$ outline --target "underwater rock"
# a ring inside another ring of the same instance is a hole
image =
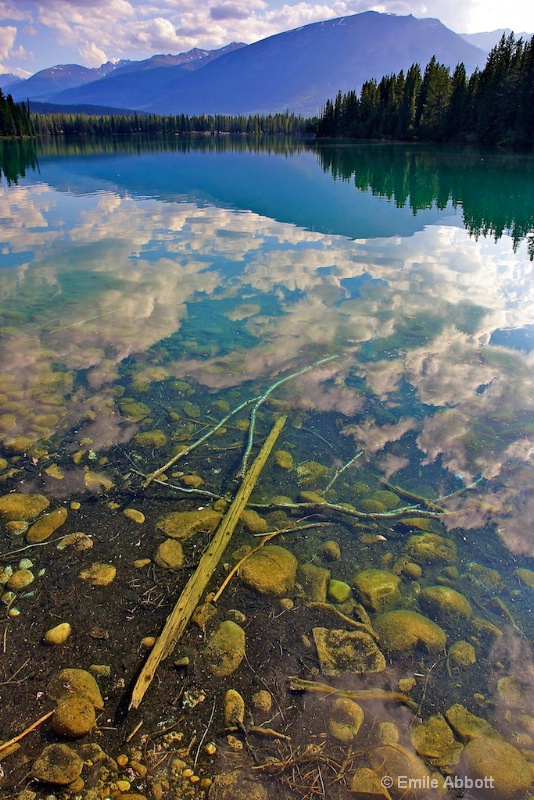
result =
[[[475,562],[470,562],[467,566],[467,570],[463,578],[468,581],[479,589],[485,592],[498,593],[505,587],[500,574],[497,570],[489,568]]]
[[[361,631],[350,631],[317,627],[312,630],[322,673],[327,676],[335,676],[347,672],[359,674],[370,672],[374,673],[381,672],[386,669],[386,660],[373,639],[368,633]]]
[[[296,558],[286,549],[277,545],[267,545],[249,558],[242,566],[239,574],[242,581],[247,587],[257,591],[262,594],[272,594],[276,596],[282,596],[293,589],[295,581],[298,563]]]
[[[514,571],[521,584],[529,588],[534,588],[534,571],[524,568],[518,568]]]
[[[247,532],[254,534],[266,533],[268,529],[268,524],[266,520],[255,511],[251,509],[245,509],[241,514],[239,520]]]
[[[180,542],[173,539],[168,538],[158,545],[154,553],[153,558],[154,562],[164,569],[175,569],[181,567],[183,564],[183,550]]]
[[[31,452],[36,443],[31,439],[25,436],[16,436],[4,442],[4,448],[8,453],[21,454]]]
[[[213,675],[220,677],[232,674],[239,666],[245,655],[245,632],[239,625],[232,621],[226,619],[219,627],[210,639],[204,653],[204,657],[208,663]]]
[[[6,521],[32,520],[44,511],[50,504],[49,500],[44,496],[40,494],[24,494],[14,492],[0,497],[0,516]]]
[[[294,465],[293,456],[288,452],[283,450],[279,450],[274,452],[273,457],[275,464],[281,469],[289,471],[293,469]]]
[[[364,499],[359,502],[359,506],[360,510],[366,513],[371,514],[380,514],[384,513],[387,509],[386,505],[373,497],[369,497]]]
[[[476,653],[474,647],[469,643],[463,640],[455,643],[449,648],[448,657],[450,665],[454,667],[465,668],[476,663]]]
[[[60,785],[67,785],[72,783],[80,776],[83,765],[83,761],[79,755],[65,744],[53,744],[46,746],[31,768],[31,776],[38,781]]]
[[[443,624],[450,627],[455,627],[462,623],[464,623],[472,616],[472,608],[467,598],[452,588],[445,586],[431,586],[423,589],[418,596],[418,601],[424,613]]]
[[[155,430],[138,433],[134,438],[135,444],[139,447],[157,449],[164,447],[167,442],[167,437],[160,429],[155,429]]]
[[[298,493],[297,499],[299,502],[323,505],[327,502],[324,497],[318,493],[314,491],[306,490],[308,491],[302,491]]]
[[[452,730],[442,715],[438,713],[413,729],[411,735],[411,742],[417,753],[423,757],[433,766],[450,773],[452,767],[458,763],[463,748],[462,744],[455,740]]]
[[[462,704],[454,704],[445,713],[445,718],[452,729],[461,741],[465,743],[482,736],[486,738],[500,738],[499,734],[492,727],[486,720],[471,713]]]
[[[344,603],[351,597],[352,591],[350,586],[346,583],[339,580],[333,579],[329,581],[327,595],[330,600],[336,603]]]
[[[330,575],[330,571],[310,563],[306,563],[298,568],[298,581],[302,586],[305,596],[308,600],[320,602],[325,602],[326,600]]]
[[[78,738],[87,734],[95,727],[96,721],[95,708],[93,704],[84,697],[73,695],[60,702],[56,708],[52,720],[52,728],[59,735],[69,738]]]
[[[393,778],[393,783],[389,790],[392,797],[397,798],[401,797],[405,800],[420,800],[421,788],[408,788],[412,786],[419,787],[427,785],[430,775],[426,766],[416,753],[400,744],[389,743],[372,748],[369,753],[369,763],[381,779],[387,776]],[[400,787],[398,779],[401,775],[404,780]]]
[[[131,398],[122,398],[119,402],[119,407],[124,416],[130,421],[137,422],[149,416],[150,414],[150,410],[148,406],[142,402],[138,402]]]
[[[502,703],[506,706],[510,706],[518,708],[527,708],[529,704],[529,687],[527,682],[523,682],[514,675],[509,675],[502,678],[497,682],[496,691]]]
[[[422,574],[422,569],[419,565],[414,562],[407,562],[402,565],[402,573],[411,580],[419,580]]]
[[[296,468],[298,485],[305,486],[309,486],[315,484],[328,474],[328,467],[315,461],[309,461],[299,464]]]
[[[102,491],[109,491],[113,486],[113,480],[107,475],[103,473],[94,471],[86,467],[84,470],[84,483],[89,492],[98,493]]]
[[[329,540],[323,544],[320,550],[321,555],[328,561],[339,561],[341,558],[341,549],[339,543],[333,540]]]
[[[48,645],[58,645],[62,644],[67,640],[71,633],[71,625],[66,622],[57,625],[46,631],[43,638],[45,643]]]
[[[110,564],[96,562],[87,569],[82,571],[79,576],[84,581],[94,586],[107,586],[113,581],[116,575],[116,567]]]
[[[260,711],[266,712],[270,711],[272,707],[273,699],[269,691],[262,689],[255,693],[252,697],[252,703],[255,708]]]
[[[336,739],[344,743],[351,743],[356,737],[364,720],[364,711],[357,703],[349,699],[339,698],[333,702],[328,717],[328,725],[331,735]]]
[[[123,510],[123,514],[128,518],[138,524],[143,524],[145,521],[145,515],[141,512],[133,508],[127,508]]]
[[[209,800],[269,800],[267,791],[262,785],[251,778],[242,770],[231,770],[233,771],[223,772],[216,775],[210,788],[208,796]]]
[[[468,742],[462,753],[458,771],[458,775],[470,777],[473,781],[482,781],[482,788],[487,777],[493,778],[492,786],[480,789],[480,793],[495,800],[514,800],[524,795],[531,785],[532,777],[528,763],[519,750],[499,738],[480,736]]]
[[[223,515],[217,511],[210,508],[202,508],[204,509],[181,512],[171,512],[158,520],[156,527],[164,532],[166,536],[175,539],[187,539],[200,531],[211,533],[215,531],[222,519]]]
[[[60,507],[42,517],[29,528],[25,539],[30,543],[39,543],[45,541],[58,529],[66,522],[68,514],[66,507]]]
[[[445,651],[446,634],[438,625],[426,617],[414,611],[403,609],[383,613],[374,620],[373,624],[384,650],[394,653],[407,653],[420,648],[430,653],[439,653]]]
[[[391,800],[391,796],[388,790],[383,786],[377,773],[367,767],[363,767],[356,770],[352,778],[350,792],[359,800]]]
[[[31,584],[35,580],[33,573],[28,569],[19,569],[11,575],[6,584],[6,588],[11,591],[18,592]]]
[[[187,487],[192,488],[199,488],[203,485],[204,481],[199,475],[195,474],[187,474],[189,475],[184,475],[180,477],[180,482]]]
[[[235,690],[231,689],[226,692],[224,704],[224,721],[225,727],[238,726],[238,727],[243,725],[245,712],[245,703],[241,695]]]
[[[390,571],[378,569],[369,569],[358,573],[353,580],[353,586],[362,604],[366,607],[376,612],[381,612],[387,610],[400,601],[401,596],[399,591],[400,579]]]
[[[58,703],[74,695],[82,697],[86,699],[99,709],[103,709],[103,700],[97,683],[94,677],[86,670],[74,668],[68,668],[62,670],[51,679],[47,687],[47,696]]]
[[[457,555],[457,548],[455,543],[451,540],[434,533],[422,533],[424,534],[410,536],[405,548],[406,553],[417,563],[421,564],[430,563],[443,563],[451,565],[456,561]]]
[[[400,503],[400,499],[397,494],[389,490],[384,489],[376,491],[371,495],[371,499],[380,502],[384,506],[386,510],[392,510],[398,507]]]

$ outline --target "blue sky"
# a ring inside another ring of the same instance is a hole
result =
[[[374,4],[364,0],[311,0],[291,3],[280,0],[122,0],[0,0],[0,73],[12,72],[23,77],[55,64],[75,63],[94,68],[109,60],[146,58],[156,53],[179,53],[195,47],[214,49],[234,41],[250,43],[279,32],[320,20],[372,10],[403,15],[412,14],[417,17],[436,17],[453,30],[467,33],[509,28],[517,32],[534,32],[534,0],[430,0],[384,0]]]

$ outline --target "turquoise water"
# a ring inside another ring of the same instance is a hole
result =
[[[396,679],[414,677],[413,700],[423,721],[459,702],[497,726],[507,741],[531,752],[532,625],[534,441],[533,351],[534,347],[534,160],[518,156],[407,146],[235,141],[227,138],[182,142],[39,144],[36,152],[4,146],[0,206],[0,422],[2,494],[38,492],[69,512],[67,522],[51,539],[80,530],[93,538],[94,548],[59,557],[54,543],[22,552],[47,572],[32,585],[30,596],[12,600],[20,615],[5,618],[12,646],[6,680],[27,657],[43,659],[47,674],[60,667],[111,664],[108,714],[121,705],[145,657],[139,643],[143,636],[156,635],[207,540],[184,546],[186,567],[172,572],[151,564],[148,575],[133,560],[151,557],[162,536],[156,524],[168,511],[192,509],[234,496],[241,470],[250,405],[167,472],[167,482],[143,487],[144,479],[245,401],[270,393],[258,410],[251,461],[280,412],[289,417],[275,449],[290,457],[292,468],[279,455],[267,463],[252,498],[272,531],[307,516],[330,526],[279,539],[301,563],[311,562],[351,586],[357,573],[373,567],[400,575],[401,588],[391,607],[427,613],[447,631],[448,645],[466,640],[476,651],[476,664],[463,668],[424,650],[389,656],[386,688],[396,691]],[[256,681],[279,687],[278,704],[293,707],[279,684],[291,673],[308,679],[316,656],[299,638],[311,634],[301,616],[272,635],[284,642],[284,655],[272,655],[264,640],[265,621],[276,616],[278,598],[260,599],[240,588],[229,593],[227,605],[259,621],[249,626],[253,673],[242,667],[234,684],[205,678],[200,642],[191,633],[182,650],[193,661],[189,681],[207,693],[204,725],[213,706],[221,729],[221,691],[242,686],[247,705]],[[469,601],[471,613],[453,623],[418,597],[435,585],[452,587]],[[92,609],[78,606],[81,567],[101,561],[118,566],[111,605],[108,587],[89,588]],[[459,553],[450,561],[413,555],[407,538],[430,533],[455,543]],[[151,710],[153,725],[176,707],[176,677],[169,662]],[[65,617],[73,624],[72,645],[43,651],[39,635]],[[12,552],[26,547],[25,531],[2,530],[2,564],[18,567]],[[305,780],[296,788],[282,771],[269,787],[269,797],[305,797]],[[324,543],[332,539],[342,547],[340,561],[324,559]],[[299,576],[289,595],[298,606],[306,590]],[[327,797],[344,797],[350,783],[334,783]],[[128,507],[144,513],[142,526],[121,513]],[[33,671],[23,689],[39,691],[39,674]],[[294,747],[305,746],[305,736],[293,721]],[[225,767],[216,761],[204,766],[212,779]],[[19,726],[40,716],[34,702]],[[251,543],[250,532],[238,531],[236,546]],[[108,640],[87,635],[92,628],[107,629]],[[340,503],[365,516],[344,516]],[[397,725],[411,726],[406,707]],[[373,619],[382,609],[363,602]],[[337,509],[320,512],[321,497]],[[334,740],[332,759],[339,758],[339,740]],[[413,561],[423,573],[408,574]],[[0,736],[11,738],[8,723]]]

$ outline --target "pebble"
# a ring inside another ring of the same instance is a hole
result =
[[[145,521],[145,515],[141,512],[135,509],[131,508],[127,508],[123,510],[124,517],[125,516],[138,524],[143,524]]]
[[[44,635],[44,642],[49,645],[58,645],[62,644],[67,640],[71,633],[71,624],[64,622],[48,630]]]

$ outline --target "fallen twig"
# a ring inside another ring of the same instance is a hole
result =
[[[8,748],[19,741],[31,732],[48,719],[56,712],[50,711],[23,731],[22,733],[16,736],[10,740],[0,745],[0,752]]]

